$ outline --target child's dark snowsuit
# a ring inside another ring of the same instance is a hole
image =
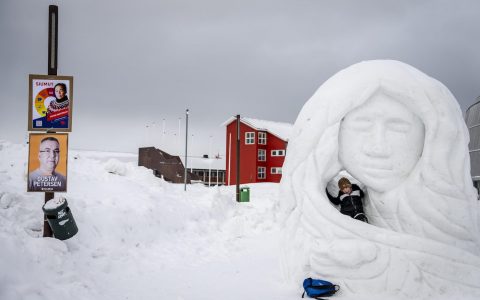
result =
[[[333,204],[338,205],[340,204],[341,206],[340,212],[345,215],[347,215],[355,219],[369,223],[368,220],[364,213],[363,208],[362,199],[364,195],[363,191],[355,184],[352,184],[352,191],[349,195],[339,190],[338,196],[336,197],[331,196],[328,192],[328,190],[326,190],[327,195],[329,199]]]

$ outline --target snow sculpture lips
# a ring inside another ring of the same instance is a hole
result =
[[[408,176],[420,157],[423,149],[424,137],[424,126],[420,119],[399,102],[384,94],[377,93],[363,105],[348,113],[342,121],[339,136],[339,157],[340,161],[348,172],[363,183],[375,190],[384,192],[398,186]]]
[[[478,219],[479,204],[470,178],[467,129],[459,106],[454,97],[443,84],[402,62],[379,60],[359,63],[339,72],[322,85],[304,106],[295,123],[283,168],[280,205],[286,221],[284,256],[285,275],[297,284],[305,277],[319,277],[329,279],[341,285],[343,293],[370,296],[374,293],[385,294],[400,294],[400,298],[435,298],[443,292],[454,298],[480,297],[480,237]],[[365,185],[366,199],[365,210],[371,224],[356,221],[339,213],[330,203],[325,193],[326,184],[342,170],[347,171]]]

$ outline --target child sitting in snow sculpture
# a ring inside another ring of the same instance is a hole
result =
[[[341,206],[340,212],[345,215],[347,215],[355,219],[368,223],[368,220],[364,213],[363,208],[362,199],[364,198],[364,194],[357,184],[352,184],[347,178],[343,177],[338,181],[339,192],[337,197],[334,197],[329,194],[328,190],[326,190],[327,195],[329,199],[333,204]]]

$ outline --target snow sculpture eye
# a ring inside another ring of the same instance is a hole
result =
[[[392,119],[387,122],[387,128],[392,131],[402,133],[408,133],[411,129],[412,124],[410,122],[400,119]]]
[[[383,192],[396,187],[409,175],[421,156],[423,150],[424,136],[424,126],[420,119],[405,106],[398,101],[378,92],[363,105],[350,112],[342,121],[339,136],[339,158],[345,169],[356,178],[369,187],[376,191]]]
[[[349,122],[352,130],[357,130],[359,131],[366,130],[370,129],[373,125],[374,124],[370,117],[357,117],[351,122]]]

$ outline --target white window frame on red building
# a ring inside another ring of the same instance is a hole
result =
[[[245,144],[248,145],[255,144],[255,132],[245,132]]]
[[[267,143],[267,133],[265,132],[258,132],[258,144],[262,145],[266,145]]]
[[[282,167],[271,167],[271,174],[282,174]]]
[[[271,156],[285,156],[285,150],[283,149],[280,149],[276,150],[271,150]]]
[[[257,154],[258,161],[266,161],[266,150],[264,149],[258,149],[258,156]]]
[[[266,167],[258,167],[257,170],[257,178],[260,179],[266,179]]]

